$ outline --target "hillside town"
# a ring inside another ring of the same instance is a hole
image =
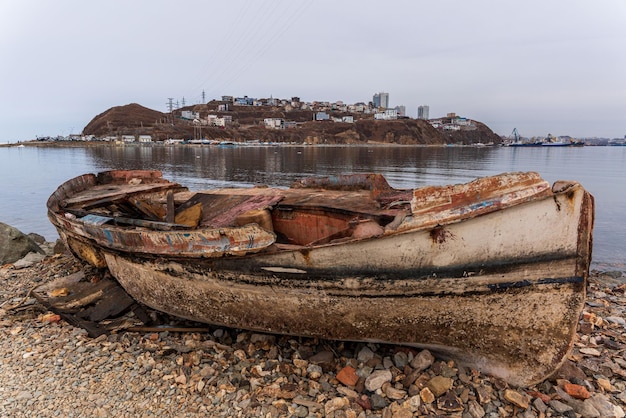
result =
[[[198,143],[207,144],[228,141],[246,143],[298,143],[309,144],[332,143],[360,143],[364,142],[446,144],[450,142],[464,144],[482,142],[477,136],[472,138],[450,138],[452,132],[477,130],[480,123],[450,112],[444,117],[429,119],[429,105],[418,106],[417,119],[406,115],[406,107],[402,105],[390,107],[388,93],[380,92],[373,95],[371,101],[348,104],[341,101],[303,101],[298,96],[289,99],[224,96],[206,103],[187,106],[181,106],[170,98],[167,103],[168,112],[164,113],[145,108],[135,104],[112,108],[97,116],[78,134],[54,138],[42,137],[38,140],[98,141],[117,143]],[[492,144],[500,139],[485,126],[487,133],[484,144]]]

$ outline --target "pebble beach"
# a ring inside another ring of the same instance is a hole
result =
[[[563,367],[548,380],[529,388],[511,387],[501,380],[461,366],[426,350],[388,345],[344,342],[261,334],[200,324],[196,330],[181,332],[167,330],[134,331],[122,330],[91,339],[85,330],[73,326],[51,313],[32,296],[32,290],[43,283],[75,273],[86,268],[67,254],[48,255],[37,262],[8,264],[0,267],[0,358],[0,416],[5,417],[347,417],[422,417],[451,416],[467,418],[489,417],[623,417],[626,403],[626,308],[624,301],[626,274],[620,271],[591,272],[586,308],[581,316],[575,345]]]

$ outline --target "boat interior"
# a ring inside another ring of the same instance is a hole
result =
[[[48,203],[49,210],[69,212],[85,222],[101,224],[111,223],[125,227],[144,228],[152,230],[192,230],[236,227],[254,223],[276,235],[276,244],[304,246],[320,245],[341,240],[358,239],[379,236],[387,231],[396,229],[407,216],[411,215],[414,223],[436,226],[441,220],[432,214],[444,216],[447,220],[479,215],[534,199],[553,196],[550,185],[536,173],[514,173],[477,179],[469,183],[447,186],[433,186],[405,190],[392,188],[381,174],[354,174],[318,178],[314,177],[295,182],[290,188],[248,187],[193,192],[176,183],[163,179],[158,171],[125,171],[119,170],[77,177],[60,187]],[[574,183],[565,182],[553,185],[558,189],[571,187]]]
[[[191,192],[177,184],[159,178],[127,179],[119,181],[109,179],[101,184],[97,184],[70,195],[61,204],[64,210],[91,222],[116,224],[122,227],[144,228],[156,230],[203,229],[234,227],[255,223],[276,235],[276,244],[303,246],[320,245],[341,240],[365,238],[383,234],[386,228],[393,228],[409,213],[412,190],[399,190],[391,188],[381,175],[353,175],[328,183],[302,181],[287,189],[257,187]]]

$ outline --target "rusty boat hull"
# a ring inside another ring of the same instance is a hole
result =
[[[458,185],[429,187],[405,191],[392,190],[379,176],[336,178],[299,183],[291,189],[252,188],[215,190],[199,194],[177,190],[181,209],[202,203],[207,211],[220,212],[220,216],[204,216],[201,227],[190,229],[155,230],[153,226],[120,225],[108,222],[93,226],[93,213],[76,212],[76,205],[89,208],[79,196],[94,186],[82,188],[67,183],[48,202],[50,218],[76,256],[105,265],[132,297],[152,308],[191,320],[264,332],[356,341],[368,341],[425,347],[521,387],[543,380],[559,368],[572,346],[584,302],[591,252],[594,209],[593,197],[577,182],[557,182],[551,187],[535,173],[509,173]],[[160,191],[151,193],[149,200],[168,204]],[[224,199],[231,203],[236,195],[239,209],[224,210]],[[125,173],[120,184],[141,177],[141,173]],[[176,237],[187,233],[189,238],[186,248]],[[204,248],[191,242],[203,236]],[[110,189],[119,197],[119,189]]]

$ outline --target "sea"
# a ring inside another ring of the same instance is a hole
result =
[[[592,267],[601,270],[626,270],[626,147],[609,146],[561,147],[426,147],[404,146],[303,146],[261,145],[255,146],[207,145],[121,145],[106,144],[97,146],[51,147],[24,146],[0,147],[0,221],[15,227],[25,233],[38,233],[50,241],[59,237],[46,217],[46,202],[51,193],[64,181],[81,174],[113,169],[160,169],[166,178],[176,181],[194,190],[222,187],[262,185],[287,187],[295,180],[311,176],[371,172],[382,173],[393,187],[410,188],[467,182],[479,177],[514,171],[536,171],[550,182],[561,180],[576,180],[594,195],[596,204]]]

